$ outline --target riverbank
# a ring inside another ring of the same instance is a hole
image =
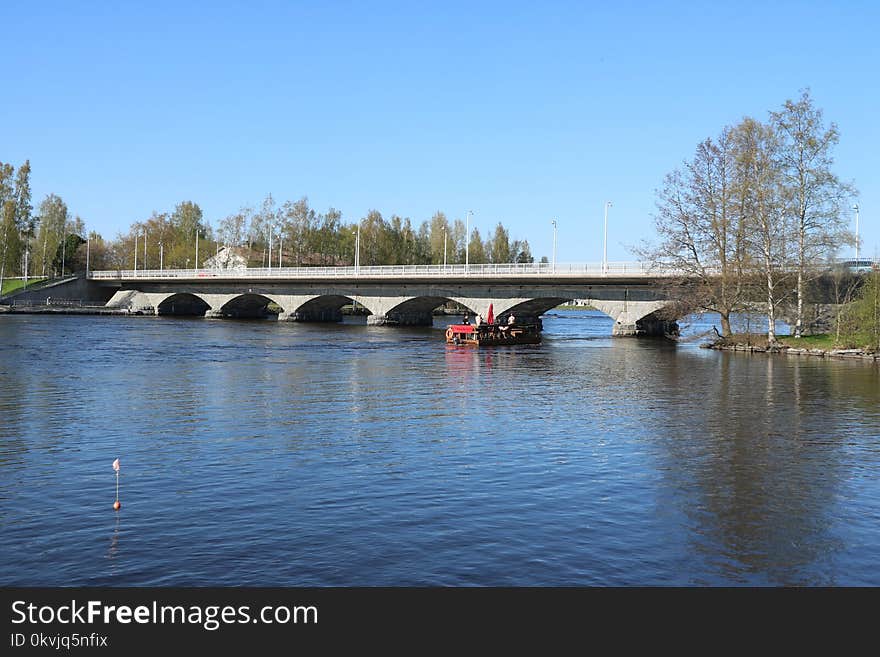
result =
[[[755,336],[735,335],[730,338],[720,338],[712,342],[701,345],[701,347],[715,350],[754,353],[785,354],[795,356],[812,356],[826,358],[836,358],[880,362],[880,353],[872,350],[859,348],[839,348],[834,345],[833,337],[829,335],[806,336],[802,338],[796,338],[789,336],[782,336],[774,344],[770,344],[765,336]]]
[[[133,313],[125,308],[110,308],[102,306],[85,306],[65,307],[47,306],[28,305],[24,306],[0,306],[0,314],[38,314],[61,315],[135,315],[142,313]]]

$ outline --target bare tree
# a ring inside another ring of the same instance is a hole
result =
[[[700,310],[719,313],[724,338],[732,335],[730,316],[743,307],[745,291],[744,278],[745,261],[748,256],[745,239],[746,219],[737,207],[735,193],[736,156],[731,128],[725,128],[716,140],[709,138],[699,144],[693,158],[665,177],[663,188],[659,189],[655,225],[660,238],[659,245],[641,248],[640,254],[655,263],[671,267],[683,273],[681,279],[673,282],[670,289],[679,304],[688,303],[688,311]]]
[[[795,233],[796,251],[795,264],[797,273],[796,294],[797,302],[795,336],[800,338],[804,322],[804,287],[807,280],[821,271],[816,265],[830,259],[840,245],[850,241],[841,210],[844,200],[854,195],[852,189],[839,181],[831,170],[833,159],[831,152],[840,137],[834,122],[827,129],[823,124],[822,111],[814,107],[809,91],[803,91],[799,101],[787,100],[780,112],[771,112],[771,122],[779,141],[778,155],[781,180],[783,185],[787,211]]]
[[[768,341],[771,345],[776,342],[775,324],[778,306],[784,297],[784,283],[789,267],[789,242],[792,232],[785,209],[778,154],[779,142],[772,127],[747,117],[737,127],[733,136],[737,153],[737,178],[741,217],[747,224],[748,241],[755,254],[755,270],[766,283]]]

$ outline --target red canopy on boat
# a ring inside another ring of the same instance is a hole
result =
[[[494,324],[494,318],[493,305],[491,302],[488,309],[487,322],[489,325]]]

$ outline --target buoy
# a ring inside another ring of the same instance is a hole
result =
[[[114,460],[112,466],[116,475],[116,500],[113,506],[114,510],[118,510],[121,508],[121,504],[119,500],[119,485],[120,463],[118,458]]]
[[[446,336],[447,340],[451,340],[453,337],[454,333],[452,328],[448,328],[446,332]]]

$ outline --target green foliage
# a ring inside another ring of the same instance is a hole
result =
[[[870,274],[859,292],[857,298],[843,309],[841,317],[841,337],[848,347],[865,348],[880,351],[880,272],[876,271]]]
[[[14,275],[15,269],[21,255],[22,245],[15,219],[15,203],[11,198],[7,198],[0,209],[0,283],[5,276]]]
[[[39,208],[40,220],[33,251],[34,255],[34,271],[44,276],[54,276],[53,263],[64,235],[68,230],[70,218],[67,206],[59,196],[50,193],[40,204]]]
[[[0,296],[6,295],[25,287],[25,281],[21,278],[14,279],[4,279],[2,282],[2,290],[0,290]],[[39,277],[32,278],[27,281],[27,286],[30,287],[46,279]]]
[[[85,270],[85,264],[84,259],[81,263],[78,257],[78,247],[86,242],[83,238],[74,233],[68,235],[58,244],[55,256],[52,263],[53,269],[59,272],[61,276]]]
[[[471,233],[471,237],[469,247],[469,264],[482,264],[488,261],[484,244],[479,231],[478,228],[474,227]]]
[[[35,222],[32,216],[31,194],[29,178],[30,172],[30,164],[28,159],[20,168],[17,173],[15,186],[16,222],[20,231],[27,236],[33,236],[35,228]]]
[[[492,263],[509,263],[514,260],[515,254],[511,255],[511,246],[508,232],[500,222],[496,226],[494,234],[490,243],[489,256]]]

